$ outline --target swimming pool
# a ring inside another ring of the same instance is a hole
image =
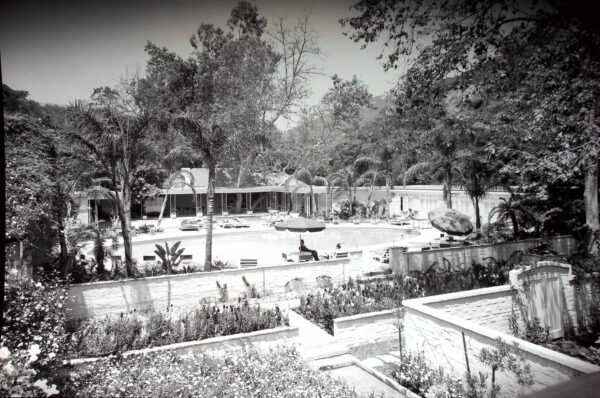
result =
[[[298,251],[300,235],[308,248],[316,250],[321,254],[334,251],[337,243],[342,243],[342,250],[352,251],[385,245],[393,246],[401,244],[409,238],[419,234],[418,232],[392,228],[369,228],[356,226],[352,227],[331,228],[317,233],[295,233],[271,231],[250,231],[217,234],[213,235],[213,260],[221,260],[237,266],[241,258],[256,258],[259,265],[273,265],[282,263],[282,252]],[[205,236],[189,236],[191,237],[173,238],[168,240],[169,245],[181,240],[180,248],[185,248],[184,255],[192,255],[191,261],[195,263],[203,263],[205,254]],[[143,263],[143,256],[154,256],[155,242],[138,242],[133,244],[133,255],[139,263]],[[163,240],[159,244],[164,245]]]

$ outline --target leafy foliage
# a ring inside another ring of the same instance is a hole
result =
[[[396,308],[406,299],[467,290],[483,287],[496,286],[506,283],[508,276],[508,269],[502,264],[493,264],[488,267],[478,266],[456,272],[449,269],[441,272],[436,272],[433,266],[425,273],[419,273],[412,277],[394,276],[384,281],[352,280],[338,288],[328,289],[300,297],[300,306],[295,309],[305,317],[325,329],[328,333],[333,334],[333,319],[358,314]]]
[[[68,343],[68,334],[65,328],[67,309],[68,286],[54,275],[46,276],[37,281],[28,280],[11,273],[6,276],[5,297],[3,312],[4,320],[0,350],[1,379],[0,390],[1,395],[20,394],[30,396],[44,396],[50,392],[58,393],[50,383],[58,379],[56,372],[66,355]]]
[[[119,357],[101,360],[83,371],[73,375],[70,387],[74,395],[80,397],[113,395],[117,390],[122,397],[152,396],[159,397],[171,397],[175,395],[182,397],[213,396],[228,398],[241,396],[251,398],[291,396],[335,398],[353,398],[357,396],[350,387],[325,373],[309,367],[294,348],[283,347],[267,352],[259,351],[253,348],[231,352],[224,356],[214,356],[202,353],[193,353],[183,357],[171,352],[155,353],[141,356]]]
[[[166,345],[180,342],[201,340],[213,337],[245,333],[287,325],[288,321],[277,306],[273,309],[262,309],[258,306],[253,306],[244,301],[240,306],[219,306],[202,305],[191,311],[179,313],[169,310],[165,312],[153,310],[145,313],[135,312],[97,319],[89,319],[82,322],[77,328],[72,337],[74,356],[79,357],[93,357],[121,353],[125,351]]]

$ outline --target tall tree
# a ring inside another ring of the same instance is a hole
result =
[[[380,39],[385,41],[385,69],[396,67],[402,58],[409,58],[409,67],[397,94],[402,105],[426,107],[436,105],[435,97],[449,84],[465,87],[473,85],[484,94],[483,101],[503,96],[503,102],[514,107],[515,112],[505,117],[505,124],[510,123],[521,138],[520,142],[537,141],[539,147],[535,152],[540,166],[554,171],[549,178],[555,179],[568,174],[578,173],[584,176],[584,199],[586,211],[586,223],[592,233],[600,229],[598,210],[598,163],[600,143],[599,101],[600,95],[600,24],[597,17],[600,13],[600,3],[591,0],[577,1],[548,0],[517,2],[506,0],[488,0],[473,2],[466,0],[444,1],[407,0],[394,2],[383,0],[368,1],[360,0],[353,7],[360,15],[343,19],[341,23],[352,29],[348,33],[356,41],[367,44]],[[598,247],[592,243],[589,248]]]
[[[261,98],[259,90],[262,84],[264,91],[270,83],[266,75],[275,73],[278,58],[261,38],[267,22],[258,16],[256,8],[242,1],[233,9],[225,30],[210,24],[202,24],[191,38],[192,54],[186,61],[168,50],[148,43],[146,49],[150,56],[146,69],[147,73],[144,101],[162,112],[165,118],[171,120],[171,126],[200,156],[208,169],[207,210],[207,228],[205,268],[209,270],[212,266],[212,226],[215,176],[216,168],[235,158],[241,147],[240,142],[256,143],[265,129],[252,127],[256,119],[256,100]]]
[[[112,187],[110,194],[117,208],[117,213],[120,221],[123,238],[125,257],[125,269],[128,277],[134,274],[131,239],[131,188],[135,181],[134,172],[137,166],[152,147],[145,139],[151,127],[152,117],[148,111],[136,105],[125,91],[120,92],[106,87],[95,90],[90,103],[76,102],[68,107],[66,113],[71,125],[68,135],[92,154],[101,165],[111,181]]]

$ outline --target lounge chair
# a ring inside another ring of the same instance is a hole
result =
[[[341,258],[347,258],[349,257],[349,253],[347,252],[337,252],[334,258],[336,259]]]
[[[240,259],[240,267],[244,268],[247,267],[256,267],[257,265],[257,259]]]
[[[299,255],[299,262],[304,262],[311,261],[313,258],[312,254],[308,252],[304,252]]]
[[[377,254],[372,257],[372,259],[384,263],[389,263],[389,248],[386,248],[383,253],[384,254]]]
[[[233,228],[234,226],[234,224],[228,219],[227,219],[222,218],[218,220],[218,223],[219,227],[226,228]]]
[[[245,228],[250,227],[250,224],[243,220],[238,217],[236,217],[231,220],[231,221],[234,227],[237,228]]]
[[[293,262],[293,260],[289,258],[288,258],[287,254],[282,252],[282,259],[283,257],[284,261],[289,262]]]

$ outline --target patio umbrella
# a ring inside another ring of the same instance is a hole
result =
[[[301,233],[306,232],[318,232],[322,231],[327,227],[324,223],[314,220],[313,220],[300,217],[296,218],[289,218],[281,222],[275,224],[275,229],[278,231],[285,231]]]
[[[433,227],[443,232],[453,235],[469,235],[474,229],[473,225],[469,219],[468,216],[453,209],[441,208],[442,209],[437,209],[428,213],[428,217]]]

